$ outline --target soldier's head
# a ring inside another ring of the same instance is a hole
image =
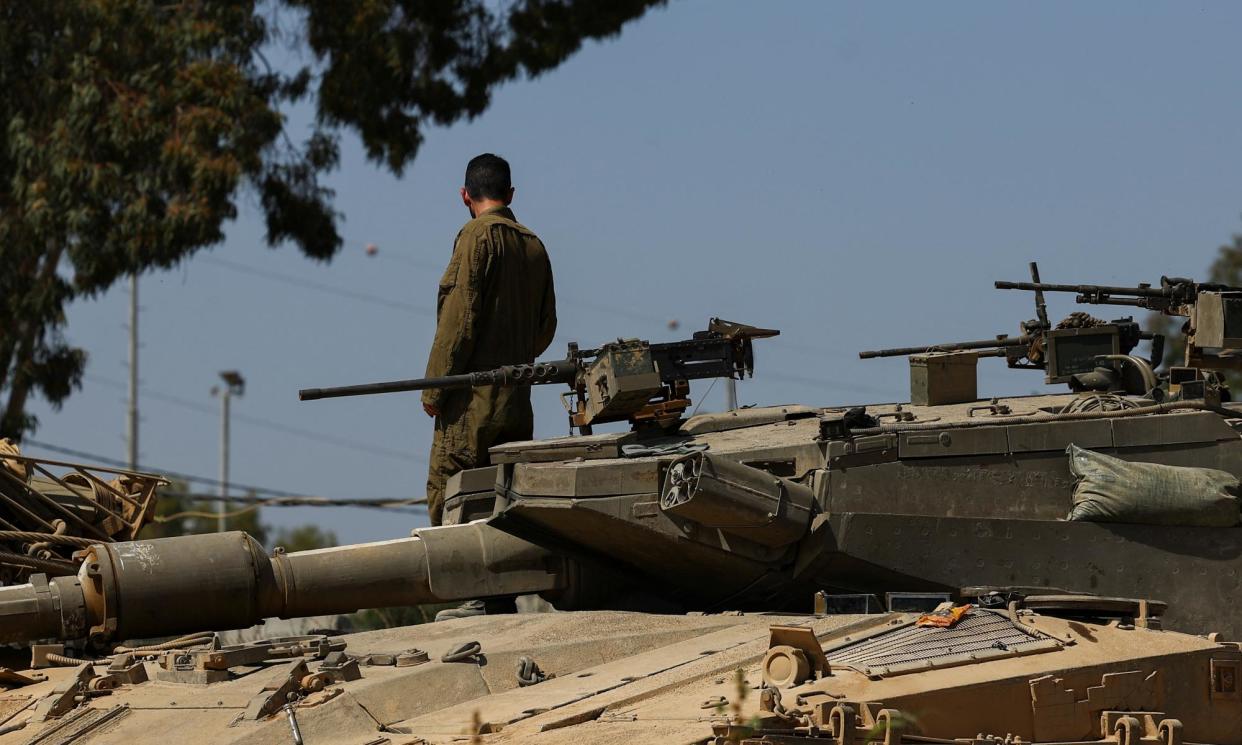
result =
[[[487,210],[500,206],[506,206],[511,203],[514,192],[511,182],[510,165],[502,158],[489,152],[470,159],[466,169],[464,185],[460,192],[463,203],[474,217]]]

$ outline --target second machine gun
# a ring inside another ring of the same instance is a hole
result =
[[[1055,326],[1049,320],[1042,290],[1066,287],[1040,283],[1037,263],[1031,262],[1030,267],[1033,282],[1027,283],[995,283],[998,288],[1014,286],[1034,290],[1036,317],[1021,323],[1019,336],[1000,335],[993,339],[866,351],[859,353],[861,359],[972,351],[977,356],[1004,357],[1009,368],[1044,370],[1047,384],[1066,383],[1077,389],[1094,390],[1133,389],[1133,393],[1145,393],[1156,385],[1154,370],[1163,356],[1164,336],[1146,332],[1130,317],[1104,322],[1081,313],[1072,315]],[[1146,360],[1130,356],[1138,342],[1152,341],[1150,358]]]
[[[636,339],[621,339],[593,349],[580,349],[576,343],[570,343],[566,359],[504,366],[495,369],[454,375],[329,388],[300,389],[300,400],[436,389],[453,389],[492,385],[507,386],[567,384],[571,390],[561,395],[572,428],[589,435],[594,424],[629,420],[635,427],[664,426],[676,421],[689,405],[689,380],[711,378],[742,378],[753,374],[754,360],[751,340],[779,335],[779,330],[760,328],[713,318],[705,331],[695,332],[691,339],[665,343],[653,343]]]
[[[1242,288],[1214,283],[1198,283],[1190,279],[1162,276],[1159,285],[1141,284],[1134,286],[1077,285],[1041,283],[1036,276],[1033,282],[995,282],[995,288],[1032,291],[1041,297],[1043,292],[1062,292],[1075,293],[1077,303],[1133,306],[1188,320],[1183,329],[1186,339],[1184,364],[1189,368],[1242,370]]]

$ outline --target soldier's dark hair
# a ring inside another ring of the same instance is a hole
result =
[[[464,186],[471,199],[488,199],[503,200],[508,198],[511,185],[510,165],[502,158],[489,152],[477,156],[470,160],[466,169]]]

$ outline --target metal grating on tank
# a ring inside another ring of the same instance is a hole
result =
[[[1042,633],[1017,626],[1005,614],[984,610],[973,610],[952,628],[922,627],[911,624],[825,652],[831,664],[856,668],[869,675],[889,675],[1056,650],[1063,646],[1059,641]]]

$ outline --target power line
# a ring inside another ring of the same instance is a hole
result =
[[[250,276],[257,276],[290,285],[318,291],[357,301],[394,309],[402,310],[421,315],[435,317],[434,309],[351,290],[331,285],[258,268],[239,262],[212,256],[204,256],[198,260]]]
[[[325,292],[349,299],[395,309],[404,310],[426,316],[435,316],[435,311],[429,308],[317,282],[257,268],[247,264],[213,256],[202,256],[202,261],[243,274],[260,277],[299,287]],[[598,312],[626,317],[639,321],[663,324],[667,321],[654,315],[631,309],[601,304],[572,294],[562,293],[562,297],[570,300],[575,305]],[[431,264],[402,256],[384,256],[395,259],[401,263],[430,271],[441,271]]]
[[[426,462],[425,458],[414,454],[374,444],[360,442],[301,428],[291,426],[267,419],[239,413],[232,413],[233,418],[245,423],[344,448],[371,455],[378,455],[407,461]],[[218,414],[217,410],[213,407],[166,393],[144,388],[146,397],[214,417]],[[126,385],[122,382],[91,373],[83,376],[88,381],[115,388],[121,388]]]
[[[256,507],[273,506],[353,507],[396,510],[411,509],[425,511],[426,498],[404,499],[365,498],[353,499],[337,499],[321,497],[276,497],[268,498],[233,496],[223,497],[218,495],[181,492],[161,491],[160,495],[189,499],[199,502],[248,505]]]
[[[92,453],[42,442],[30,439],[23,439],[22,444],[61,454],[68,455],[119,468],[127,468],[128,464],[123,461]],[[328,498],[265,487],[234,483],[233,487],[258,494],[264,494],[274,497],[291,499],[321,501]],[[220,481],[216,479],[161,469],[162,475],[192,483],[199,483],[210,486],[219,486]],[[421,500],[394,499],[377,500],[392,503],[402,502],[413,504]],[[356,500],[370,504],[375,503],[375,499]],[[339,500],[333,500],[344,503],[352,500]]]
[[[605,304],[601,304],[572,293],[557,292],[564,298],[568,299],[575,305],[600,312],[627,317],[639,321],[666,324],[668,320],[649,313]],[[392,260],[418,269],[435,272],[443,271],[443,267],[399,253],[381,251],[378,255],[380,261]]]
[[[292,285],[326,292],[357,301],[434,316],[433,310],[395,300],[357,292],[256,268],[243,263],[212,256],[203,256],[201,260],[241,273],[257,276]],[[821,388],[832,388],[860,393],[883,395],[890,391],[881,388],[836,380],[821,380],[792,374],[765,372],[762,377]],[[666,320],[641,311],[599,303],[576,296],[560,293],[573,303],[584,308],[646,322],[665,324]],[[778,338],[767,342],[786,349],[822,356],[826,350],[821,346],[799,343],[788,339]],[[385,254],[383,257],[422,269],[433,270],[432,264],[398,254]],[[320,435],[303,431],[297,434],[323,439]],[[397,452],[379,447],[372,447],[376,452],[385,451],[390,455]],[[285,425],[267,422],[259,425],[280,428]],[[398,454],[400,458],[410,458],[409,454]]]

